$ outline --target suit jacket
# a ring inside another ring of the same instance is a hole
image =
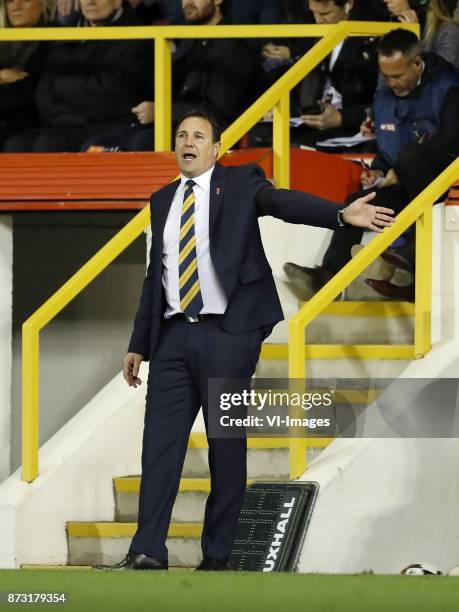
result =
[[[331,71],[329,67],[330,55],[326,58],[314,72],[305,77],[306,82],[311,81],[312,74],[316,75],[316,82],[312,85],[316,89],[312,92],[316,107],[322,97],[327,78],[329,78],[333,87],[342,95],[342,128],[358,130],[361,123],[365,118],[365,108],[371,107],[377,83],[378,73],[376,42],[375,38],[360,38],[348,37],[344,41],[341,51]],[[301,86],[295,90],[292,108],[294,113],[308,112],[301,97]]]
[[[152,64],[152,50],[151,41],[142,40],[78,41],[57,41],[51,44],[45,62],[45,66],[35,93],[35,99],[42,127],[65,128],[80,127],[115,120],[135,121],[130,109],[144,99],[154,99],[146,96],[153,73]],[[142,25],[129,4],[124,4],[121,16],[104,25],[112,27]],[[80,25],[86,25],[84,19]]]
[[[268,215],[293,223],[338,229],[337,204],[302,192],[275,188],[267,181],[262,170],[254,165],[227,167],[216,164],[211,177],[209,211],[209,245],[212,262],[226,295],[228,303],[221,325],[227,332],[237,334],[256,329],[270,328],[284,318],[272,273],[263,248],[257,217]],[[144,283],[128,351],[141,354],[147,362],[153,355],[166,306],[162,281],[163,237],[164,228],[174,195],[179,184],[176,180],[151,196],[151,224],[153,237],[147,274]]]
[[[180,42],[173,56],[173,99],[172,112],[174,125],[179,121],[182,115],[192,109],[203,109],[217,120],[222,128],[230,125],[252,101],[251,87],[260,67],[259,59],[242,40],[232,39],[221,39],[199,40],[185,39]],[[228,22],[222,21],[222,25]]]

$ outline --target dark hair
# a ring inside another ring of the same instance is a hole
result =
[[[402,53],[403,56],[412,60],[421,54],[422,50],[420,42],[416,35],[412,32],[405,29],[399,28],[389,32],[380,39],[378,46],[378,53],[385,57],[389,57],[398,52]]]
[[[176,125],[175,136],[177,133],[178,129],[182,122],[188,118],[194,117],[198,117],[204,119],[211,125],[213,142],[216,143],[220,142],[221,138],[221,129],[219,125],[215,119],[209,114],[202,110],[197,109],[195,110],[191,110],[182,115]]]

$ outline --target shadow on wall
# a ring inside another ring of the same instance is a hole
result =
[[[146,242],[143,234],[51,322],[40,334],[40,374],[41,378],[40,409],[40,444],[44,443],[90,400],[96,392],[120,371],[122,358],[126,350],[145,272]],[[11,440],[11,472],[18,468],[21,460],[21,325],[40,306],[133,217],[135,213],[105,212],[84,212],[42,213],[38,214],[19,214],[14,218],[13,295],[13,354]]]

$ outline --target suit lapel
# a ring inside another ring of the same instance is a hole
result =
[[[222,205],[224,195],[222,185],[222,180],[224,173],[224,168],[221,164],[217,163],[211,176],[209,204],[209,238],[211,237],[214,225]]]

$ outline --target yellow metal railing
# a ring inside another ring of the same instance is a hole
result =
[[[399,27],[410,29],[419,35],[419,28],[417,24],[363,22],[343,22],[336,25],[240,26],[159,26],[92,28],[7,28],[0,30],[0,41],[155,39],[155,151],[171,150],[171,49],[170,40],[185,38],[278,38],[321,37],[320,41],[294,65],[224,132],[222,139],[221,156],[231,147],[269,111],[273,108],[273,132],[274,178],[278,187],[289,187],[289,92],[344,39],[349,36],[377,36]],[[145,230],[149,223],[150,211],[148,206],[142,211],[112,239],[23,324],[22,351],[22,480],[32,482],[39,473],[39,333],[52,319]]]
[[[414,349],[416,358],[422,358],[431,348],[431,337],[430,333],[432,290],[432,205],[459,177],[459,159],[457,159],[401,212],[397,215],[397,219],[393,226],[376,237],[332,278],[289,322],[289,339],[288,354],[290,378],[304,380],[306,376],[305,330],[310,323],[361,273],[398,237],[412,224],[416,223],[415,320]],[[306,467],[306,451],[307,439],[294,438],[290,439],[290,455],[291,477],[296,478],[303,474]]]

